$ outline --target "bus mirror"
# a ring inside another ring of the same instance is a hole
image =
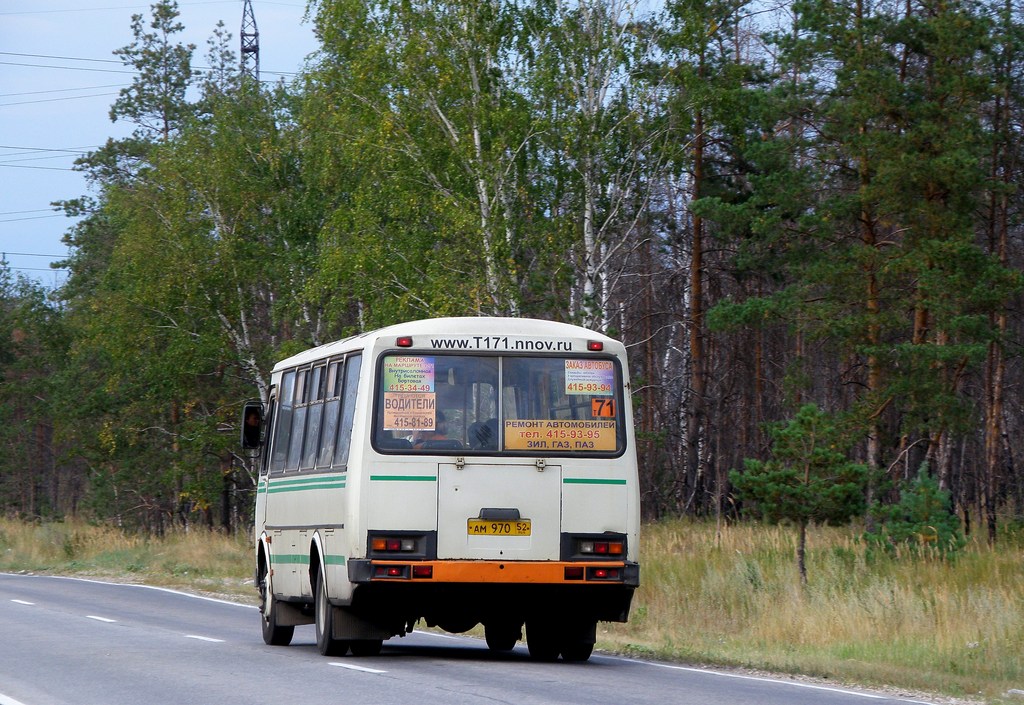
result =
[[[242,420],[241,443],[242,447],[246,449],[252,449],[259,448],[261,444],[261,435],[263,419],[263,406],[261,402],[257,401],[250,401],[245,403],[243,409]]]

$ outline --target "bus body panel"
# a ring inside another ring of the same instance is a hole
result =
[[[520,560],[559,560],[561,468],[555,464],[538,467],[537,463],[489,464],[474,462],[470,459],[465,465],[442,463],[439,467],[438,514],[438,559],[476,559],[497,561]],[[511,533],[529,521],[529,535],[510,535],[499,533],[483,533],[499,527]],[[481,533],[471,532],[469,522],[476,519],[484,522],[475,526]]]
[[[435,464],[419,463],[411,467],[408,462],[397,461],[392,457],[384,456],[374,462],[362,479],[367,483],[366,502],[363,508],[363,515],[366,519],[366,529],[377,530],[435,530],[437,525],[437,470]],[[364,545],[359,556],[366,555]]]
[[[303,605],[309,623],[319,574],[334,609],[350,610],[341,622],[377,623],[382,633],[403,634],[418,617],[456,632],[478,623],[518,624],[541,617],[585,624],[595,619],[625,621],[639,574],[639,492],[625,347],[611,338],[572,325],[525,319],[452,318],[409,322],[311,349],[276,364],[271,376],[272,393],[255,506],[257,554],[270,556],[272,595],[286,603]],[[323,446],[328,429],[343,427],[343,414],[351,414],[347,462],[331,462]],[[396,430],[425,424],[435,433],[444,419],[451,428],[449,446],[413,448],[418,432]],[[382,538],[413,545],[411,553],[377,551],[374,543]],[[581,555],[582,543],[620,546],[622,553]],[[359,371],[331,396],[329,379],[340,379],[348,367]],[[475,446],[472,439],[485,425],[495,446]],[[307,455],[306,468],[295,464],[295,447]],[[406,418],[390,408],[412,407]]]
[[[598,478],[592,479],[582,473],[577,473],[563,477],[561,527],[563,531],[573,533],[594,533],[615,532],[631,535],[632,531],[628,519],[628,509],[629,497],[626,478],[605,474]],[[630,560],[634,559],[630,550]]]

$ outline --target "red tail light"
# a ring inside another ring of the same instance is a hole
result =
[[[583,540],[578,543],[579,554],[609,555],[622,555],[624,552],[624,542],[620,541],[605,541]]]
[[[418,547],[416,538],[410,537],[401,537],[373,536],[370,543],[371,550],[375,552],[416,552]]]

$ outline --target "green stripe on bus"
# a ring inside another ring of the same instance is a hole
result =
[[[324,482],[345,482],[346,475],[328,476],[319,475],[315,476],[302,478],[276,479],[270,483],[275,487],[283,485],[297,485]]]
[[[271,487],[268,491],[270,494],[286,492],[294,492],[315,489],[344,489],[346,486],[344,482],[324,482],[322,483],[314,483],[297,486],[286,486],[282,487],[278,486]]]
[[[437,482],[437,476],[418,476],[382,475],[370,475],[370,481],[389,481],[428,482]]]
[[[290,564],[309,565],[309,556],[302,554],[273,554],[271,557],[272,564]],[[346,565],[346,557],[343,555],[327,555],[324,560],[327,565]]]
[[[271,483],[269,487],[260,491],[270,494],[285,492],[301,491],[312,489],[344,489],[346,486],[346,477],[327,477],[305,478],[286,480],[279,480]]]
[[[610,479],[588,478],[563,478],[563,484],[580,484],[603,485],[626,485],[627,481],[624,479]]]
[[[310,556],[301,554],[272,554],[271,559],[271,564],[304,564],[308,565]]]

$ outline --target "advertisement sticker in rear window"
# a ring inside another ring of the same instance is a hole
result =
[[[565,394],[570,395],[613,395],[615,374],[613,362],[609,360],[565,359]]]
[[[419,356],[397,356],[386,358],[384,362],[383,377],[383,388],[385,392],[434,392],[434,379],[435,361],[433,357]]]
[[[598,451],[614,451],[616,447],[616,421],[558,420],[506,420],[504,427],[505,449],[518,450]]]
[[[436,397],[434,393],[384,392],[384,430],[402,431],[431,430],[435,429],[435,421]]]

